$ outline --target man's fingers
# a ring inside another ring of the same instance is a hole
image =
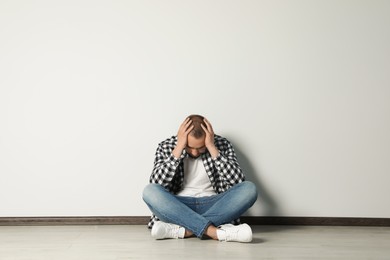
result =
[[[186,131],[185,129],[185,133],[187,136],[189,132],[191,132],[194,127],[193,123],[191,126],[187,127]]]
[[[208,131],[212,133],[213,131],[213,129],[209,121],[205,118],[204,117],[204,121],[206,125]]]
[[[181,128],[182,129],[184,130],[182,131],[186,131],[189,126],[191,125],[192,121],[190,118],[188,118],[182,123]]]
[[[188,125],[188,123],[190,120],[190,118],[186,118],[181,125],[183,128],[187,123]]]
[[[185,130],[186,132],[189,127],[194,126],[192,124],[192,120],[188,120],[190,121],[186,122],[184,130]]]
[[[201,126],[203,130],[207,133],[209,133],[209,131],[205,125],[205,124],[202,123]]]

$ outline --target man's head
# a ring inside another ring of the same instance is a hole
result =
[[[199,115],[190,115],[189,117],[191,120],[194,127],[190,133],[188,134],[186,151],[191,157],[196,158],[200,156],[202,154],[206,152],[205,140],[206,134],[201,125],[205,126],[204,121],[204,117]]]

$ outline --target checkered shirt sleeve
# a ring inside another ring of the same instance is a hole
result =
[[[246,179],[238,162],[234,149],[232,145],[226,138],[216,135],[215,136],[215,144],[218,149],[220,153],[214,160],[208,153],[203,159],[204,164],[205,168],[208,173],[212,184],[217,193],[221,193],[227,190],[234,185],[242,182]]]
[[[161,184],[164,188],[173,193],[177,193],[181,188],[184,179],[183,160],[185,156],[185,152],[184,150],[180,158],[175,158],[172,153],[177,143],[177,136],[172,136],[159,144],[155,156],[154,165],[152,173],[150,177],[150,183]]]

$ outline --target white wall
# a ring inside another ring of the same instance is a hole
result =
[[[150,215],[141,198],[142,190],[150,175],[157,143],[174,134],[185,116],[192,113],[204,114],[212,122],[216,132],[229,138],[235,146],[249,179],[256,182],[261,193],[260,199],[247,215],[363,217],[390,217],[390,208],[386,202],[390,195],[388,185],[390,181],[390,1],[223,1],[86,1],[2,1],[0,6],[0,216],[129,216]]]

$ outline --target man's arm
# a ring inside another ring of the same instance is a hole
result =
[[[159,144],[155,156],[154,167],[150,179],[150,183],[154,183],[159,184],[167,188],[171,187],[171,183],[182,158],[182,154],[187,144],[187,137],[189,133],[193,128],[192,121],[188,118],[186,118],[179,128],[177,136],[177,143],[173,138],[169,141],[164,142]]]
[[[216,143],[215,138],[214,131],[210,122],[206,119],[204,119],[204,124],[202,127],[206,134],[205,144],[212,158],[218,174],[218,179],[229,186],[232,186],[245,180],[245,177],[239,164],[235,153],[232,145],[227,139],[223,138],[218,138]]]
[[[217,141],[217,147],[220,147],[220,151],[219,156],[214,159],[213,160],[218,173],[219,179],[226,183],[230,186],[232,186],[241,182],[245,181],[245,176],[238,162],[235,152],[231,143],[225,138],[222,138]]]
[[[150,177],[150,183],[154,183],[159,184],[166,188],[169,188],[172,180],[176,172],[176,170],[181,160],[177,158],[172,154],[172,148],[174,144],[170,144],[168,140],[164,142],[159,144],[157,149],[155,155],[154,165],[152,173]],[[173,137],[172,140],[173,143]]]

